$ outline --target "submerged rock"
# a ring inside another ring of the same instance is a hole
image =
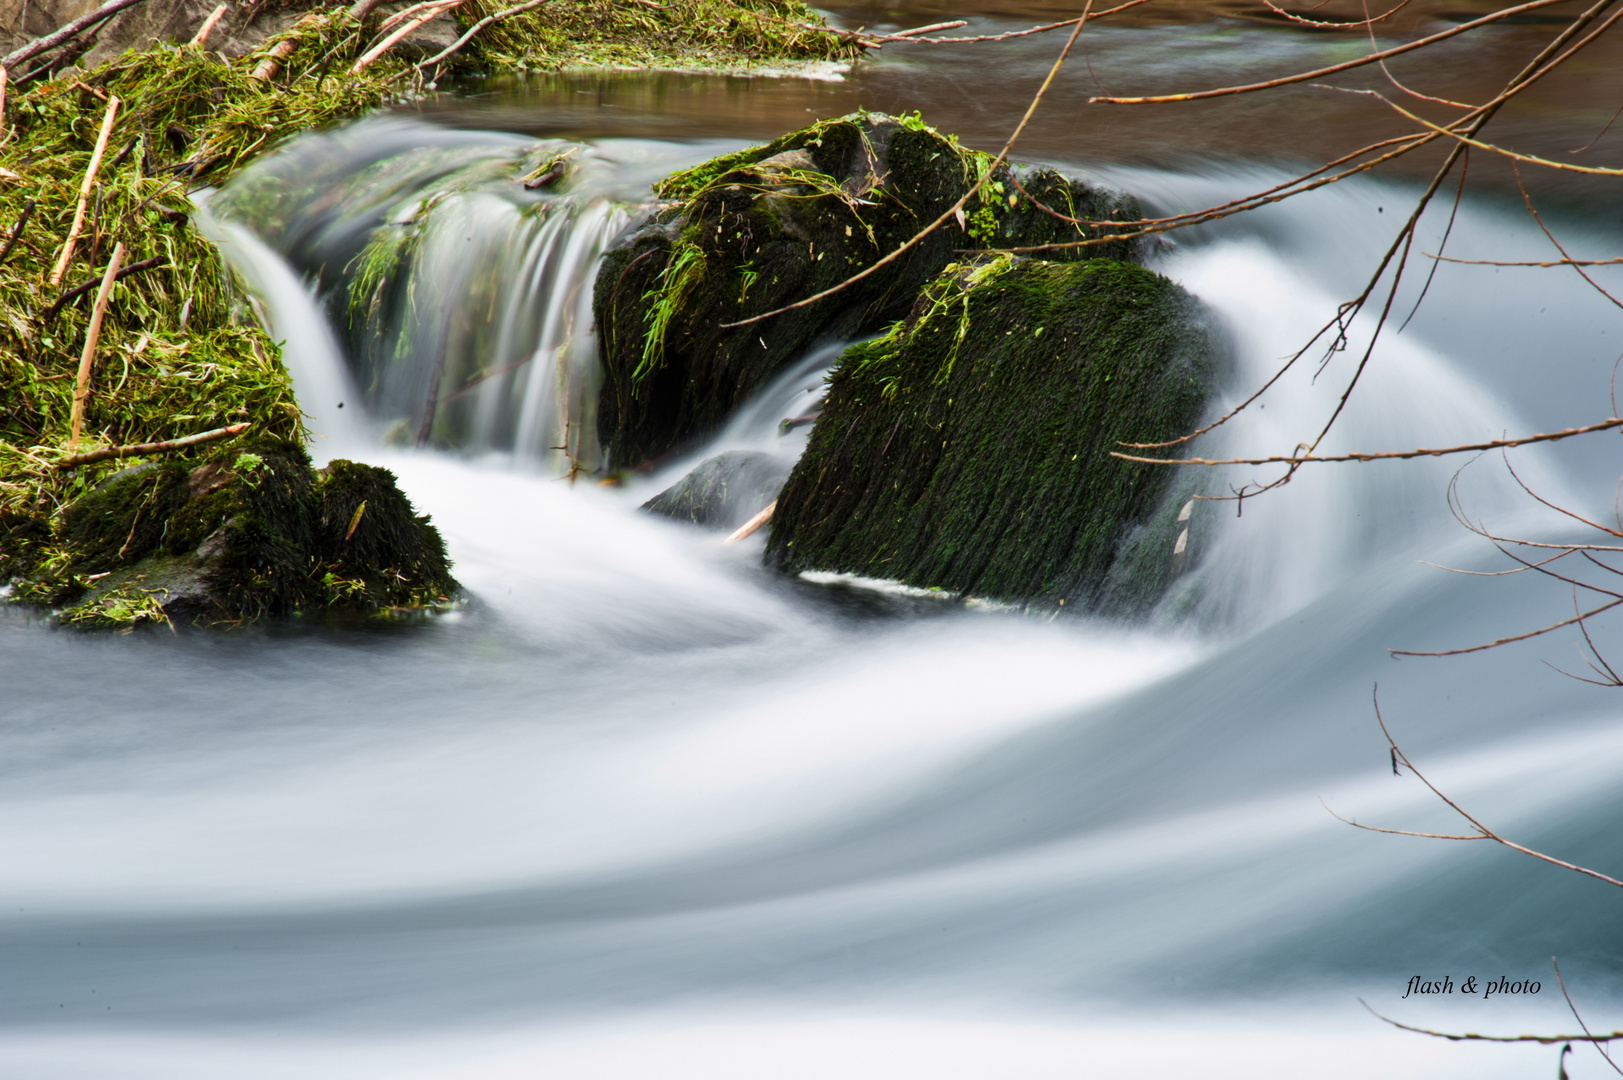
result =
[[[38,521],[29,535],[18,533],[8,571],[16,587],[12,599],[53,607],[60,622],[80,626],[128,626],[147,621],[230,622],[327,609],[370,612],[444,604],[458,593],[440,536],[425,516],[417,516],[388,470],[338,459],[316,471],[298,443],[265,440],[195,459],[146,464],[121,471],[65,507],[43,541]]]
[[[1179,505],[1166,499],[1170,470],[1110,458],[1121,442],[1160,442],[1189,432],[1203,411],[1213,373],[1212,344],[1197,302],[1175,284],[1138,266],[1109,259],[1067,264],[985,255],[975,262],[951,267],[922,292],[910,316],[881,338],[853,346],[841,356],[807,449],[778,498],[765,558],[783,569],[841,571],[1027,605],[1141,608],[1162,593],[1172,576]],[[1168,535],[1153,544],[1145,536],[1151,524]],[[1137,559],[1119,559],[1127,541]]]
[[[677,483],[644,504],[643,510],[709,528],[731,530],[738,528],[774,501],[790,472],[793,463],[779,456],[762,452],[732,451],[705,460]]]
[[[873,265],[951,207],[993,163],[991,156],[967,150],[917,120],[862,112],[787,135],[769,144],[729,154],[665,179],[655,191],[672,202],[607,252],[595,282],[594,307],[604,378],[599,407],[599,434],[613,468],[627,467],[660,457],[712,431],[762,383],[798,358],[818,340],[869,334],[906,314],[920,288],[965,249],[1005,248],[1109,237],[1111,226],[1080,228],[1043,212],[1018,192],[1008,168],[1001,165],[958,221],[938,230],[906,255],[833,297],[753,325],[723,326],[810,297]],[[1048,169],[1022,174],[1021,183],[1029,194],[1080,219],[1105,222],[1139,217],[1135,201],[1072,181]],[[1055,258],[1130,257],[1131,241],[1110,240],[1100,245],[1055,252]]]

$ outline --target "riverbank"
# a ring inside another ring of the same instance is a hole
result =
[[[308,436],[278,344],[266,334],[247,294],[191,222],[191,192],[225,183],[241,166],[289,137],[428,92],[437,74],[572,65],[680,65],[727,71],[758,64],[829,63],[858,51],[800,3],[694,0],[625,13],[622,5],[578,5],[556,19],[540,8],[494,22],[497,12],[476,2],[457,14],[459,35],[442,47],[422,30],[446,5],[396,12],[285,7],[277,14],[285,28],[248,47],[245,28],[228,26],[210,48],[214,24],[192,26],[184,5],[170,5],[174,31],[193,35],[187,42],[151,42],[85,69],[80,68],[137,8],[53,50],[10,52],[11,91],[0,104],[7,135],[0,147],[0,537],[0,580],[32,580],[17,595],[61,605],[89,589],[113,564],[88,567],[85,551],[64,534],[60,512],[121,469],[152,460],[198,468],[239,440],[304,441]],[[154,604],[108,606],[122,624],[157,618]],[[447,591],[440,576],[418,591],[433,598]]]

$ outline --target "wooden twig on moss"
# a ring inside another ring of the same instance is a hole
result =
[[[1076,21],[1071,35],[1001,151],[965,194],[946,211],[893,251],[862,270],[829,288],[798,301],[748,318],[721,324],[722,330],[753,324],[790,311],[809,306],[875,273],[913,248],[948,221],[956,218],[970,199],[978,194],[999,166],[1005,162],[1010,151],[1025,129],[1070,53],[1086,24],[1092,17],[1093,0],[1087,0],[1083,13]]]
[[[215,8],[207,18],[189,43],[191,47],[202,48],[208,36],[229,8],[227,4],[222,3]]]
[[[418,6],[420,13],[405,21],[355,61],[350,71],[351,75],[359,73],[385,53],[395,44],[427,23],[461,5],[465,0],[438,0]]]
[[[528,2],[494,13],[477,22],[452,44],[434,56],[416,65],[415,69],[419,71],[425,70],[442,62],[460,50],[483,30],[510,17],[546,5],[553,0],[528,0]]]
[[[65,292],[48,308],[40,316],[40,322],[49,322],[67,305],[82,296],[96,286],[98,279],[93,278]],[[155,256],[121,268],[118,272],[117,281],[133,274],[159,266],[165,261],[164,256]]]
[[[90,374],[105,312],[124,257],[125,245],[119,241],[115,246],[100,285],[79,365],[71,409],[69,450],[76,447],[80,436]]]
[[[298,50],[298,39],[290,36],[274,45],[251,73],[250,77],[258,81],[267,82],[273,79],[280,69],[281,63]],[[300,19],[290,29],[290,33],[318,21],[323,17],[313,11]],[[356,17],[364,16],[364,12]],[[351,14],[355,14],[353,8]]]
[[[51,286],[59,285],[71,260],[79,233],[82,227],[89,197],[113,126],[120,103],[118,97],[111,97],[108,102],[103,121],[93,153],[80,188],[73,222],[57,263],[49,279]]]
[[[56,464],[58,468],[67,468],[106,460],[166,453],[240,434],[250,428],[250,423],[243,422],[172,440],[105,448],[62,458]]]
[[[0,66],[10,69],[73,38],[83,31],[108,19],[127,8],[142,2],[142,0],[110,0],[99,8],[69,23],[55,31],[16,49],[0,60]]]
[[[3,248],[0,248],[0,264],[3,264],[20,238],[35,208],[36,202],[35,198],[28,198],[17,222],[7,240]]]

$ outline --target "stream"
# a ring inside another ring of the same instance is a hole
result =
[[[779,427],[814,404],[842,342],[822,342],[698,451],[609,488],[567,473],[596,455],[590,289],[597,256],[665,173],[855,108],[911,110],[975,147],[996,150],[1063,42],[1050,35],[957,51],[896,48],[833,81],[614,72],[480,82],[292,143],[203,201],[199,211],[283,346],[322,460],[347,456],[388,467],[443,533],[470,602],[452,613],[402,624],[283,623],[228,633],[73,635],[13,609],[0,611],[0,1074],[32,1078],[702,1078],[1195,1076],[1482,1077],[1546,1075],[1558,1048],[1449,1043],[1391,1029],[1363,1007],[1417,1026],[1504,1033],[1574,1029],[1549,965],[1554,955],[1590,1026],[1612,1031],[1623,1017],[1623,900],[1615,889],[1496,847],[1361,832],[1326,811],[1389,828],[1454,833],[1466,827],[1412,776],[1394,776],[1371,698],[1406,752],[1451,797],[1516,841],[1613,874],[1623,865],[1623,741],[1616,692],[1574,680],[1576,631],[1453,659],[1393,658],[1387,650],[1470,646],[1570,617],[1572,596],[1545,579],[1451,575],[1508,565],[1452,517],[1445,491],[1502,534],[1572,537],[1573,524],[1528,497],[1497,456],[1320,466],[1260,498],[1197,505],[1203,555],[1145,624],[1035,616],[835,575],[788,578],[761,566],[761,534],[735,546],[636,509],[706,456],[737,447],[795,456],[807,432]],[[1269,26],[1214,6],[1206,22],[1104,27],[1015,153],[1135,194],[1158,214],[1201,208],[1271,185],[1389,128],[1338,97],[1294,141],[1284,129],[1318,98],[1141,114],[1082,105],[1095,80],[1122,92],[1217,85],[1250,64],[1287,71],[1361,49],[1359,40]],[[1322,453],[1447,446],[1604,420],[1623,324],[1609,301],[1564,271],[1445,265],[1402,333],[1391,327]],[[1150,263],[1208,304],[1231,343],[1222,404],[1247,397],[1361,286],[1426,181],[1420,170],[1356,180],[1172,236]],[[1210,457],[1286,453],[1328,418],[1370,329],[1361,321],[1322,369],[1306,363],[1200,447]],[[1611,434],[1512,451],[1519,479],[1548,500],[1609,521],[1622,457]],[[346,269],[375,230],[422,211],[414,306],[349,330]],[[1448,252],[1464,260],[1556,257],[1501,173],[1487,167],[1455,219]],[[1536,186],[1548,226],[1580,257],[1613,257],[1623,236],[1615,195],[1582,177]],[[1590,139],[1611,109],[1554,93],[1505,121],[1533,153]],[[512,181],[538,148],[577,146],[578,176],[564,196],[526,192]],[[1415,976],[1540,981],[1537,995],[1402,999]],[[412,445],[439,340],[467,391],[443,403],[434,449]],[[1066,14],[1039,4],[983,3],[965,33],[998,32]],[[954,14],[920,3],[833,11],[842,24],[909,26]],[[1524,25],[1482,36],[1481,56],[1519,56],[1538,41]],[[247,212],[253,183],[327,194]],[[1467,48],[1436,86],[1485,97]],[[1448,202],[1423,218],[1417,251],[1437,252]],[[1623,633],[1599,619],[1594,642],[1623,657]],[[1575,1079],[1606,1067],[1587,1052],[1566,1060]],[[1417,299],[1423,271],[1406,278],[1399,319]],[[1235,468],[1222,483],[1276,475]]]

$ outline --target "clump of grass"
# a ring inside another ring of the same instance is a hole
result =
[[[247,420],[250,437],[301,442],[307,434],[278,347],[257,324],[246,295],[226,269],[216,249],[191,226],[191,191],[227,180],[242,165],[289,135],[373,109],[410,85],[408,65],[388,55],[354,75],[349,70],[372,38],[343,10],[311,15],[254,53],[232,60],[195,48],[165,44],[123,54],[87,71],[70,70],[10,87],[0,137],[0,249],[16,238],[0,267],[0,577],[20,580],[12,599],[55,606],[83,592],[93,580],[76,570],[88,553],[68,536],[61,511],[136,459],[59,467],[69,450],[167,441]],[[101,277],[117,243],[125,244],[128,273],[114,284],[93,359],[82,438],[71,448],[69,423],[79,363]],[[162,593],[134,587],[113,590],[71,613],[75,625],[125,628],[162,618]],[[58,283],[50,280],[71,231],[81,188],[112,98],[119,101],[73,253]],[[269,51],[285,41],[292,47],[271,79],[252,74]]]
[[[164,44],[124,54],[86,72],[67,72],[11,90],[4,117],[10,136],[0,148],[0,247],[13,234],[30,200],[34,210],[0,270],[0,524],[46,517],[128,461],[64,470],[54,467],[66,448],[75,377],[96,289],[63,301],[74,287],[97,281],[116,242],[127,245],[126,267],[151,263],[116,282],[96,351],[81,450],[100,444],[155,443],[247,419],[256,435],[300,439],[304,428],[277,345],[263,333],[216,251],[190,224],[190,190],[222,182],[248,160],[288,135],[373,108],[400,90],[405,64],[388,56],[354,76],[348,70],[370,38],[354,20],[339,10],[313,16],[253,53],[232,61],[199,49]],[[79,190],[111,97],[120,101],[74,255],[59,285],[49,279],[72,225]],[[284,39],[295,46],[271,81],[251,75],[266,53]]]
[[[481,35],[479,55],[492,66],[523,69],[571,67],[747,69],[758,65],[800,61],[848,62],[860,55],[860,47],[845,35],[830,32],[819,13],[799,0],[664,0],[659,4],[625,0],[557,0],[494,25]],[[457,14],[465,27],[512,4],[503,0],[471,0]]]

